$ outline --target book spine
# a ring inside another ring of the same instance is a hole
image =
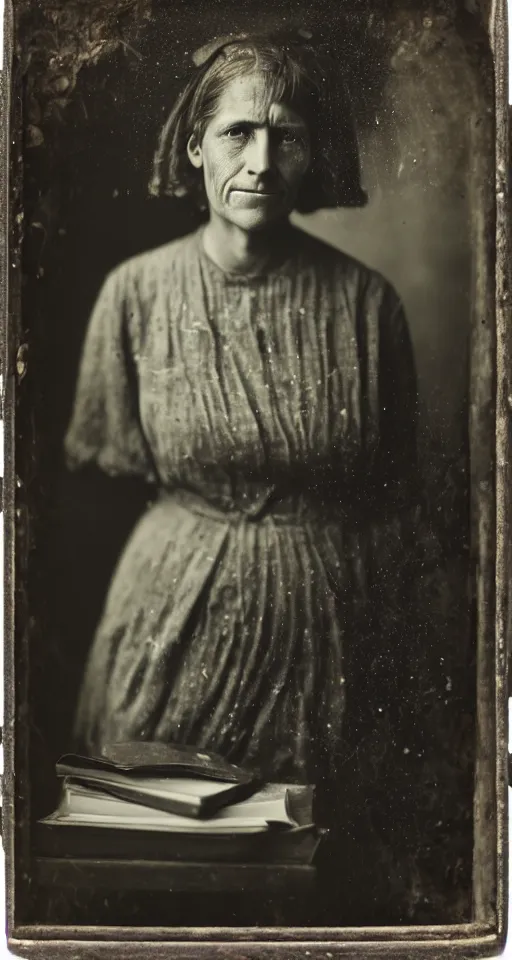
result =
[[[209,817],[214,815],[227,806],[244,801],[252,796],[259,790],[262,785],[262,781],[257,780],[243,784],[237,784],[232,786],[229,790],[225,791],[219,796],[214,795],[203,799],[201,805],[200,817]]]

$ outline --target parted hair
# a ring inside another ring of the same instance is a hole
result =
[[[299,113],[309,127],[312,161],[299,190],[296,207],[299,212],[306,213],[329,207],[361,207],[368,200],[361,186],[358,141],[346,85],[330,57],[320,56],[311,43],[300,39],[274,35],[247,35],[217,39],[196,52],[196,65],[175,103],[162,129],[154,160],[150,191],[153,196],[189,197],[202,209],[207,207],[202,170],[192,167],[187,152],[187,145],[192,134],[201,142],[208,123],[215,113],[222,93],[232,80],[258,70],[266,80],[268,102],[284,102]]]

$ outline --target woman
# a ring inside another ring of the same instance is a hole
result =
[[[108,278],[97,301],[86,340],[67,449],[72,465],[94,462],[111,474],[140,474],[159,486],[160,496],[138,523],[120,560],[88,662],[76,720],[77,739],[92,753],[118,740],[179,741],[213,749],[274,779],[316,780],[336,772],[341,751],[345,697],[344,652],[363,647],[378,579],[374,546],[380,530],[399,532],[401,503],[409,498],[408,479],[414,456],[415,383],[410,342],[401,303],[389,283],[362,264],[291,226],[290,212],[363,204],[356,143],[348,112],[306,37],[292,43],[276,37],[242,36],[220,40],[196,54],[196,68],[164,128],[155,163],[153,193],[187,196],[209,211],[208,223],[193,234],[121,264]]]

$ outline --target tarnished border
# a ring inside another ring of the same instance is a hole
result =
[[[487,229],[496,223],[495,273],[488,268],[480,304],[488,304],[483,321],[489,329],[489,359],[496,400],[495,489],[476,491],[484,506],[474,513],[485,555],[481,570],[484,577],[479,644],[477,775],[475,793],[475,837],[474,924],[372,928],[138,928],[47,926],[15,926],[15,894],[17,879],[14,856],[16,792],[27,789],[28,770],[22,738],[16,737],[16,727],[23,715],[23,695],[15,669],[15,560],[16,470],[14,460],[14,433],[17,378],[23,375],[23,360],[20,356],[19,265],[13,260],[20,245],[13,241],[22,212],[16,186],[9,173],[20,161],[10,151],[20,118],[20,95],[13,82],[13,13],[11,1],[6,1],[4,30],[4,69],[0,76],[0,200],[0,306],[4,384],[5,455],[4,500],[5,545],[4,632],[5,694],[3,812],[3,839],[6,857],[6,897],[9,950],[22,957],[73,958],[139,958],[179,956],[186,960],[296,957],[325,958],[346,956],[403,958],[422,957],[485,957],[498,955],[505,946],[507,909],[507,670],[509,603],[511,507],[510,438],[512,402],[509,281],[510,277],[508,184],[509,168],[508,94],[508,41],[506,0],[481,0],[482,17],[488,21],[495,68],[496,194]],[[491,622],[482,613],[487,595],[495,612]],[[20,857],[21,870],[27,861]]]

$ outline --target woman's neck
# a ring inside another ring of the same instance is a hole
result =
[[[239,273],[243,275],[256,275],[278,264],[281,260],[289,245],[292,228],[288,220],[274,225],[268,230],[247,231],[213,214],[204,229],[203,240],[205,252],[214,263],[227,273]]]

